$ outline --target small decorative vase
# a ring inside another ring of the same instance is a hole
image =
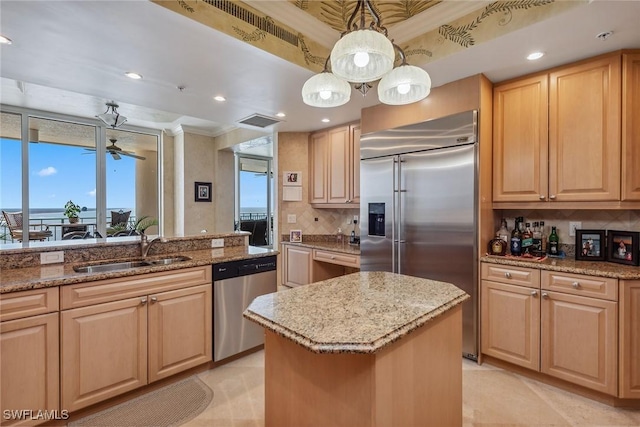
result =
[[[69,219],[69,223],[73,224],[78,222],[79,218],[77,217],[70,217]]]

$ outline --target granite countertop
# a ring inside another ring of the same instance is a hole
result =
[[[149,259],[170,257],[180,255],[188,256],[192,260],[166,265],[155,265],[126,270],[98,273],[78,273],[73,270],[74,266],[80,265],[103,264],[106,260],[94,262],[50,264],[33,267],[3,269],[0,278],[0,294],[10,292],[56,286],[114,278],[200,266],[223,262],[277,255],[279,251],[251,246],[231,246],[222,248],[188,251],[182,251],[178,253],[149,256]],[[121,259],[126,262],[132,259]]]
[[[316,353],[373,353],[390,344],[469,298],[466,293],[452,284],[386,272],[359,272],[279,292],[257,297],[244,312],[245,317],[276,333],[289,339]]]
[[[537,268],[543,270],[557,271],[561,272],[629,280],[640,280],[640,267],[607,262],[587,261],[578,261],[573,259],[547,258],[541,262],[524,259],[515,259],[511,257],[485,256],[479,259],[483,262],[529,268]]]
[[[345,241],[341,243],[334,242],[318,241],[313,241],[296,243],[290,242],[281,242],[284,244],[300,246],[309,248],[314,249],[319,249],[343,253],[355,255],[360,255],[360,245],[352,245],[348,243],[348,236],[345,236]]]

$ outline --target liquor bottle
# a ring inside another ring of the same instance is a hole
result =
[[[549,236],[549,246],[548,253],[551,255],[558,255],[559,253],[559,238],[556,231],[556,227],[554,226],[553,225],[551,234]]]
[[[542,237],[542,233],[539,226],[539,222],[533,222],[533,230],[532,235],[533,245],[532,254],[535,256],[542,256],[543,254]]]
[[[497,232],[498,237],[505,241],[505,242],[508,246],[509,243],[509,232],[507,226],[507,222],[505,218],[502,218],[501,222],[501,226]]]
[[[522,242],[521,237],[520,226],[522,218],[518,216],[515,221],[515,226],[512,232],[510,244],[510,250],[512,255],[517,256],[521,256],[522,250],[521,244]]]
[[[541,256],[545,254],[547,250],[547,236],[545,228],[545,222],[540,220],[541,245]]]
[[[495,255],[502,256],[506,255],[508,243],[500,237],[499,233],[496,233],[496,237],[489,242],[488,249],[488,253],[491,255]]]
[[[533,243],[532,233],[530,227],[530,223],[527,222],[524,230],[522,233],[522,244],[521,242],[522,250],[522,254],[528,256],[532,255]]]

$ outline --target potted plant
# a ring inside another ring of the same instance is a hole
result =
[[[64,215],[68,217],[69,221],[69,223],[74,223],[78,222],[78,215],[81,211],[81,207],[70,200],[65,204],[64,209],[65,207]]]

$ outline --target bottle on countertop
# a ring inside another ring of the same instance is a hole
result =
[[[501,222],[501,226],[497,232],[498,237],[505,241],[505,243],[509,244],[510,236],[510,234],[507,227],[507,222],[505,218],[502,218]]]
[[[543,253],[542,238],[542,234],[538,222],[534,222],[533,225],[532,238],[533,244],[532,255],[537,256],[542,256],[544,252]]]
[[[488,253],[491,255],[495,255],[502,256],[506,255],[508,243],[501,237],[499,232],[497,232],[496,237],[489,242],[488,249]]]
[[[522,244],[521,242],[522,250],[522,254],[528,256],[532,255],[533,245],[533,237],[529,221],[525,225],[524,231],[522,233]]]
[[[559,253],[559,238],[557,234],[556,227],[554,226],[553,225],[551,234],[550,234],[548,239],[549,243],[548,253],[551,255],[558,255]]]
[[[540,220],[541,245],[541,255],[545,254],[547,250],[547,236],[545,228],[545,222]]]
[[[515,225],[511,235],[510,246],[510,250],[512,255],[517,256],[521,256],[522,252],[522,243],[520,227],[522,219],[522,217],[517,217],[515,220]]]
[[[342,243],[343,241],[343,233],[341,228],[338,228],[337,232],[336,233],[336,243]]]

